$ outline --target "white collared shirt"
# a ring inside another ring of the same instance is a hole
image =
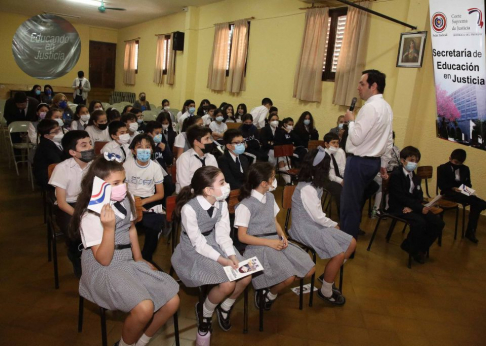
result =
[[[234,227],[242,226],[243,227],[248,227],[251,216],[249,209],[244,205],[240,204],[235,212],[235,218]],[[255,198],[263,204],[266,204],[266,194],[264,195],[253,189],[251,192],[251,196]],[[274,199],[274,217],[276,217],[280,210],[277,204]],[[271,192],[266,192],[269,193]]]
[[[114,153],[120,156],[124,161],[130,158],[133,158],[133,156],[130,149],[128,144],[120,144],[115,140],[113,140],[104,145],[100,152],[103,154],[106,152],[110,153]],[[123,151],[122,149],[123,146]]]
[[[331,158],[330,162],[329,179],[340,184],[342,183],[344,175],[346,163],[346,157],[345,153],[343,149],[339,148],[337,152],[333,154],[337,164],[341,177],[338,177],[335,172],[334,168],[334,164],[332,158]],[[330,155],[332,155],[331,154],[328,149],[325,149],[326,153]]]
[[[88,122],[88,121],[85,122],[80,119],[79,118],[79,123],[84,126],[82,127],[83,128],[78,128],[78,123],[77,121],[73,121],[71,125],[71,130],[83,130],[86,128],[83,127],[89,123]]]
[[[190,111],[186,111],[186,112],[182,114],[178,120],[179,128],[181,131],[182,129],[183,123],[185,119],[191,116],[192,115],[188,112]]]
[[[70,158],[56,165],[54,170],[49,181],[50,185],[64,189],[66,194],[66,202],[71,203],[75,203],[79,194],[81,191],[81,182],[91,163],[91,162],[87,164],[85,168],[81,168],[74,158]]]
[[[404,168],[403,167],[403,171],[405,175],[410,182],[410,186],[409,193],[413,193],[414,187],[415,189],[415,184],[413,182],[413,172],[409,172]]]
[[[198,226],[196,212],[189,204],[185,204],[181,210],[181,221],[188,236],[197,253],[214,260],[216,262],[221,254],[210,245],[208,245],[206,240],[202,233],[210,230],[200,230]],[[223,201],[221,209],[221,218],[215,225],[215,240],[222,250],[229,256],[235,255],[232,239],[230,237],[230,227],[228,207],[226,201]],[[197,201],[203,209],[207,211],[211,207],[218,208],[219,204],[217,201],[213,206],[202,196],[196,196]],[[216,209],[213,213],[212,218],[216,217]]]
[[[393,117],[393,112],[390,106],[384,99],[382,94],[378,94],[369,98],[359,112],[355,121],[351,121],[349,124],[348,136],[346,144],[346,151],[358,156],[381,157],[381,167],[386,168],[391,158],[391,153],[393,145],[392,127]]]
[[[301,200],[305,209],[313,221],[325,227],[332,228],[338,224],[326,216],[322,209],[322,202],[318,195],[317,189],[312,186],[312,185],[308,185],[301,189]]]
[[[161,166],[156,162],[149,160],[149,162],[145,167],[138,164],[137,160],[133,159],[132,160],[128,160],[123,164],[126,174],[126,181],[128,185],[128,189],[131,194],[135,196],[144,198],[153,196],[156,192],[155,185],[163,183],[164,178]]]
[[[176,162],[176,193],[179,193],[182,188],[191,184],[191,180],[193,176],[195,171],[202,166],[201,162],[195,155],[199,156],[192,147],[191,148],[179,156]],[[211,166],[218,167],[217,161],[213,155],[208,153],[204,155],[201,159],[205,156],[205,166]]]
[[[91,139],[93,146],[95,142],[107,142],[111,141],[111,136],[110,138],[108,127],[104,130],[100,130],[96,127],[93,125],[88,125],[85,130],[89,135]]]
[[[226,123],[223,122],[219,123],[216,121],[214,121],[210,123],[209,127],[211,130],[211,131],[219,134],[222,135],[223,135],[225,131],[226,133],[227,127]]]
[[[203,122],[203,126],[204,126],[208,127],[211,123],[213,120],[213,118],[208,114],[204,114],[206,115],[202,116]]]
[[[253,124],[259,129],[263,128],[265,125],[265,120],[269,112],[269,110],[266,106],[262,105],[252,109],[250,113],[252,115],[253,119]]]

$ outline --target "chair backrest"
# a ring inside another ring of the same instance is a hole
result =
[[[241,125],[241,123],[231,122],[227,123],[226,124],[228,129],[239,129]]]
[[[173,214],[176,204],[176,197],[178,196],[168,196],[166,199],[166,219],[168,222],[172,222],[173,218]]]
[[[283,196],[282,207],[285,209],[290,209],[292,204],[292,197],[296,187],[296,185],[287,185],[284,187]]]
[[[151,110],[155,111],[157,107],[155,104],[150,103],[150,106]]]
[[[143,210],[142,199],[139,197],[135,197],[135,204],[137,219],[136,217],[135,223],[139,222],[142,220],[143,216]]]
[[[57,165],[57,163],[53,163],[55,164],[50,164],[48,167],[48,178],[50,179],[54,170]]]
[[[104,102],[101,103],[104,110],[106,110],[112,106],[108,103]]]
[[[239,202],[238,198],[240,194],[240,189],[235,189],[237,190],[231,190],[229,195],[228,204],[228,209],[230,214],[234,214],[235,212],[235,207]]]
[[[425,183],[426,191],[427,196],[430,198],[430,196],[428,186],[428,179],[431,179],[433,176],[433,167],[431,166],[421,166],[417,168],[416,175],[422,179]]]
[[[142,112],[144,119],[145,122],[150,121],[155,121],[156,119],[156,115],[155,117],[154,111],[144,111]]]
[[[174,184],[175,183],[177,182],[177,177],[176,175],[177,171],[176,164],[173,164],[170,168],[170,173]]]
[[[325,147],[324,141],[322,140],[310,140],[308,143],[308,150],[311,151],[309,150],[317,149],[318,146]]]
[[[293,156],[293,146],[292,144],[288,144],[286,145],[282,145],[274,146],[274,157],[276,158],[281,157],[285,157],[285,156],[289,157]]]
[[[105,141],[99,141],[94,143],[94,147],[95,155],[97,156],[101,154],[101,149],[109,142]]]
[[[32,122],[28,121],[15,121],[11,123],[8,126],[9,133],[21,133],[28,132],[29,124]]]

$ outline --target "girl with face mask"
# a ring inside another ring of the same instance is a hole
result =
[[[199,344],[204,340],[208,346],[212,329],[212,317],[215,309],[221,330],[226,331],[232,327],[230,317],[235,301],[251,281],[251,275],[236,281],[229,281],[225,272],[224,267],[238,268],[238,263],[244,259],[234,247],[230,234],[230,227],[228,207],[225,199],[229,196],[230,188],[222,173],[217,167],[205,166],[196,170],[189,185],[183,188],[178,195],[174,214],[175,218],[181,221],[182,229],[180,240],[172,256],[171,261],[174,268],[179,277],[186,287],[199,287],[205,285],[217,285],[212,288],[203,304],[197,303],[196,308],[196,316],[198,320],[198,329],[195,341]]]
[[[70,129],[72,121],[73,121],[74,114],[68,105],[67,97],[63,94],[62,93],[58,93],[53,97],[52,102],[53,106],[59,109],[62,113],[63,127],[67,129]]]
[[[211,128],[213,139],[217,141],[221,140],[223,138],[224,134],[227,130],[227,127],[223,111],[222,111],[218,109],[214,111],[214,121],[212,121],[209,125],[210,130]]]
[[[81,185],[81,192],[78,197],[70,228],[72,240],[82,238],[84,247],[81,258],[83,274],[80,280],[80,295],[88,300],[100,305],[128,313],[132,316],[137,315],[139,319],[126,318],[122,332],[123,338],[117,343],[132,345],[136,343],[147,344],[151,338],[179,308],[178,285],[169,275],[159,271],[150,263],[142,258],[135,224],[136,211],[132,195],[127,189],[125,170],[115,154],[107,153],[94,160],[83,179]],[[111,201],[103,206],[99,214],[87,210],[90,201],[95,177],[100,178],[111,186]]]
[[[40,85],[34,85],[32,89],[31,88],[30,96],[34,98],[40,103],[42,103],[42,89]]]
[[[263,309],[269,310],[280,292],[286,287],[292,284],[296,278],[306,278],[312,276],[315,271],[315,265],[306,252],[299,247],[287,241],[285,234],[276,218],[279,208],[272,193],[276,186],[275,169],[269,162],[257,162],[250,166],[245,184],[240,188],[239,204],[236,209],[234,226],[238,228],[238,237],[241,242],[246,244],[245,257],[250,258],[254,256],[265,261],[265,271],[261,274],[254,277],[252,281],[255,291],[255,304],[259,307],[260,301],[257,294],[258,290],[263,290],[264,304]]]
[[[44,92],[45,93],[41,94],[41,98],[42,102],[48,104],[48,105],[52,105],[52,99],[54,95],[54,92],[51,86],[49,85],[44,85]]]
[[[73,123],[72,121],[71,128],[73,130],[85,130],[88,125],[89,120],[90,118],[90,114],[88,109],[87,106],[83,105],[78,105],[74,114]]]
[[[49,106],[48,105],[44,103],[40,103],[37,107],[36,112],[36,117],[29,122],[28,132],[29,140],[30,140],[32,144],[37,145],[37,127],[40,121],[41,121],[46,118],[46,115],[49,110]]]
[[[149,101],[147,101],[145,92],[141,92],[139,95],[139,99],[133,104],[133,108],[136,108],[141,110],[142,112],[146,110],[151,110],[150,104]]]
[[[269,115],[268,122],[265,126],[261,131],[261,137],[262,149],[267,153],[268,157],[268,162],[275,166],[278,162],[279,171],[284,173],[282,176],[287,184],[291,182],[291,177],[287,173],[290,168],[290,158],[283,157],[275,158],[274,153],[274,145],[278,145],[275,139],[278,137],[279,127],[280,124],[278,115]]]
[[[108,142],[111,140],[108,129],[108,125],[107,116],[105,112],[101,110],[97,110],[90,114],[90,117],[88,121],[88,125],[85,130],[89,133],[91,139],[94,146],[94,142]]]
[[[319,134],[315,126],[314,119],[311,113],[305,110],[299,118],[293,129],[294,133],[298,136],[300,144],[307,149],[309,140],[319,140]]]
[[[176,119],[178,124],[178,128],[177,130],[181,129],[185,119],[189,117],[192,117],[198,115],[196,114],[195,101],[190,99],[185,101],[182,110],[177,114]]]

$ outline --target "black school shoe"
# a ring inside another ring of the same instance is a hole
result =
[[[198,306],[199,308],[199,302],[197,302],[195,306],[195,311],[199,335],[204,336],[208,333],[212,333],[212,318],[208,318],[201,316],[199,316],[199,311]]]
[[[475,233],[470,232],[466,232],[465,238],[469,240],[475,244],[478,244],[479,240],[476,238]]]
[[[334,305],[341,306],[345,304],[346,300],[344,296],[337,290],[332,290],[333,293],[332,294],[329,298],[324,296],[321,290],[322,289],[318,289],[317,293],[319,297],[323,300],[328,302]]]
[[[272,304],[275,302],[276,298],[275,300],[271,300],[267,298],[269,291],[268,289],[263,289],[264,303],[264,307],[262,308],[266,311],[270,311]],[[259,310],[260,308],[260,298],[258,292],[259,291],[255,291],[254,300],[255,307]]]
[[[234,305],[230,308],[229,312],[220,307],[222,306],[217,306],[216,310],[218,321],[220,328],[224,331],[229,331],[231,328],[230,315]],[[226,319],[223,314],[223,313],[226,314]]]

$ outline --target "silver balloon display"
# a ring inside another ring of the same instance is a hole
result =
[[[78,33],[71,23],[61,17],[49,14],[41,14],[33,17],[24,22],[17,30],[12,41],[12,50],[14,58],[18,66],[28,75],[40,79],[55,79],[61,77],[71,71],[76,64],[79,58],[81,50],[81,41]]]

